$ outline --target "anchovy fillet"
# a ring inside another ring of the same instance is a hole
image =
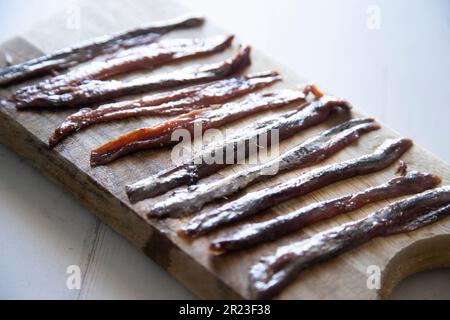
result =
[[[261,258],[259,263],[253,266],[249,273],[251,294],[256,298],[269,298],[278,293],[293,281],[302,270],[327,260],[369,241],[374,238],[387,236],[416,230],[445,217],[450,214],[450,186],[431,190],[395,203],[360,220],[342,225],[316,235],[308,239],[279,248],[274,255]]]
[[[194,190],[187,190],[183,192],[177,192],[166,200],[158,202],[149,212],[157,211],[160,214],[171,216],[180,216],[194,213],[202,208],[205,204],[217,199],[223,198],[240,190],[255,182],[271,178],[276,174],[286,171],[309,166],[316,164],[328,158],[358,139],[363,134],[379,128],[372,119],[356,119],[337,126],[318,135],[300,144],[271,161],[250,168],[216,181],[210,183],[198,184]]]
[[[296,211],[276,217],[266,221],[256,223],[246,224],[236,231],[214,240],[210,245],[210,249],[217,254],[222,254],[251,247],[261,243],[272,241],[281,237],[299,230],[311,224],[343,214],[355,211],[371,203],[405,195],[419,193],[435,187],[440,183],[441,179],[434,175],[426,173],[414,172],[409,172],[404,176],[396,177],[381,185],[353,194],[326,201],[315,203]]]
[[[192,111],[188,113],[153,127],[143,128],[129,132],[115,139],[92,151],[91,156],[91,165],[93,166],[106,164],[126,155],[137,151],[174,145],[179,141],[172,141],[172,133],[178,129],[184,129],[193,134],[195,128],[199,128],[202,133],[209,128],[217,128],[223,125],[265,110],[272,110],[305,100],[306,96],[302,91],[296,90],[279,90],[272,92],[251,94],[242,101],[230,103]]]
[[[206,148],[197,154],[190,160],[159,174],[140,181],[132,185],[127,186],[127,193],[131,202],[135,202],[161,194],[176,187],[187,184],[194,184],[200,179],[216,172],[224,168],[228,165],[226,161],[218,162],[211,164],[206,163],[204,160],[213,154],[231,155],[230,158],[235,158],[235,163],[243,159],[238,159],[238,148],[243,145],[247,146],[249,142],[260,136],[265,135],[270,136],[270,132],[278,130],[280,142],[301,131],[319,124],[328,119],[333,110],[341,108],[347,112],[351,109],[351,105],[346,101],[337,99],[333,97],[326,96],[315,101],[301,105],[295,110],[286,112],[277,116],[277,118],[252,125],[241,130],[244,134],[238,136],[227,140],[223,143]],[[268,148],[271,144],[270,138],[268,139]],[[245,151],[249,151],[247,147]]]
[[[204,39],[171,39],[158,42],[150,45],[142,46],[120,51],[107,59],[100,61],[94,61],[66,73],[17,90],[12,99],[14,100],[21,101],[26,99],[30,100],[35,94],[38,98],[40,94],[49,95],[49,94],[56,95],[64,91],[59,89],[78,85],[88,80],[104,80],[119,75],[143,69],[150,69],[154,68],[185,59],[203,57],[224,50],[230,46],[234,36],[217,36]]]
[[[59,87],[57,92],[48,91],[50,92],[40,91],[29,96],[25,94],[13,97],[12,101],[18,109],[23,109],[40,107],[44,108],[65,107],[78,107],[85,106],[129,95],[149,92],[150,91],[170,88],[185,85],[189,85],[221,79],[232,75],[239,72],[250,64],[250,47],[240,48],[240,50],[235,56],[221,62],[203,65],[196,65],[163,74],[144,76],[129,81],[109,80],[86,80],[82,84],[73,86],[70,85]]]
[[[354,177],[379,171],[389,166],[412,147],[412,141],[408,139],[399,139],[395,140],[388,140],[373,153],[357,158],[315,169],[302,175],[272,187],[249,193],[242,197],[210,212],[205,212],[194,218],[183,227],[183,233],[191,235],[200,235],[205,234],[234,222],[243,220],[255,215],[264,210],[291,199],[297,197],[303,196],[311,192],[339,181]]]
[[[177,115],[203,108],[211,105],[220,104],[268,86],[282,79],[281,75],[275,71],[261,73],[253,74],[247,76],[237,77],[221,80],[168,92],[146,96],[138,99],[107,104],[99,107],[97,109],[85,108],[70,116],[55,130],[49,141],[49,145],[53,147],[69,136],[85,128],[101,123],[131,118],[131,117]]]
[[[10,66],[0,71],[0,86],[5,86],[20,82],[31,78],[51,73],[53,71],[63,70],[94,58],[100,55],[113,53],[123,48],[128,48],[152,43],[156,41],[164,34],[175,29],[190,28],[201,25],[204,21],[203,17],[191,16],[155,23],[133,30],[109,36],[105,36],[90,40],[73,47],[60,50],[56,52],[33,59],[23,63]]]

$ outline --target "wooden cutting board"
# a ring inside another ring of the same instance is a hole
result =
[[[138,153],[103,167],[89,168],[89,151],[118,135],[139,127],[152,125],[161,122],[163,118],[138,119],[96,126],[77,134],[52,151],[47,148],[46,142],[56,126],[73,111],[49,112],[16,112],[13,107],[0,108],[0,141],[68,191],[102,220],[163,267],[197,295],[203,298],[248,298],[248,269],[259,257],[273,252],[278,246],[305,238],[321,230],[363,217],[393,201],[380,202],[353,213],[320,223],[278,241],[250,250],[219,258],[210,256],[207,249],[211,236],[191,242],[182,241],[174,233],[185,221],[171,219],[163,221],[148,220],[127,201],[123,187],[171,166],[170,150],[150,151]],[[450,267],[450,217],[433,225],[411,233],[375,240],[344,255],[303,272],[296,281],[279,295],[278,299],[375,299],[387,296],[392,288],[403,278],[413,273],[430,268]],[[92,37],[134,27],[146,22],[172,18],[190,11],[171,1],[115,0],[87,2],[81,7],[83,13],[79,29],[68,29],[66,16],[59,16],[2,45],[0,49],[0,67],[5,66],[8,59],[16,63]],[[344,181],[276,207],[264,215],[264,219],[294,210],[310,203],[357,191],[388,181],[395,173],[396,165],[381,172]],[[444,184],[450,184],[450,166],[420,147],[416,146],[403,157],[410,169],[431,172],[442,176]],[[384,128],[365,136],[358,142],[322,164],[337,162],[371,152],[387,138],[399,137],[394,131]],[[258,52],[254,50],[251,71],[278,69],[285,75],[285,81],[277,87],[294,87],[306,82],[292,70],[279,68]],[[334,125],[343,119],[335,116],[326,123],[297,135],[281,144],[281,152],[318,132]],[[224,33],[210,21],[202,28],[173,32],[167,37],[195,37]],[[372,290],[367,288],[368,266],[379,266],[382,272],[381,290]],[[299,175],[307,169],[289,172],[252,187],[246,191],[267,187]],[[264,118],[276,116],[276,112],[266,112],[222,128],[236,131],[245,124]],[[216,179],[244,168],[238,164],[209,178]],[[217,61],[234,53],[234,48],[203,61]],[[9,96],[17,86],[0,91],[2,98]],[[155,71],[162,72],[180,67],[180,64]],[[361,116],[360,112],[354,111],[353,116]]]

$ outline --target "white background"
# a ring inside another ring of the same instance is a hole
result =
[[[450,110],[450,0],[394,0],[388,1],[344,0],[338,1],[258,0],[229,0],[225,1],[185,0],[182,2],[233,32],[281,63],[289,66],[305,77],[319,83],[332,92],[348,99],[360,109],[373,116],[450,162],[449,130]],[[191,294],[151,261],[97,219],[68,195],[25,164],[10,151],[0,146],[0,298],[89,298],[151,299],[156,298],[195,298]],[[0,5],[0,42],[31,27],[36,21],[45,19],[59,10],[63,12],[77,1],[25,0],[1,0]],[[402,283],[393,294],[393,298],[450,298],[450,270],[438,270],[414,276]],[[82,291],[68,291],[65,285],[67,265],[80,265],[85,272]],[[380,9],[381,24],[379,30],[366,27],[370,8]]]

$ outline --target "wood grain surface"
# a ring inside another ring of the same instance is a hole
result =
[[[161,122],[164,118],[135,119],[97,126],[79,133],[52,151],[46,145],[49,136],[62,119],[73,111],[49,112],[18,112],[13,108],[7,107],[0,110],[0,140],[33,166],[66,189],[100,218],[163,267],[193,292],[203,298],[248,298],[247,283],[248,268],[261,256],[272,252],[280,245],[301,239],[327,228],[362,217],[386,205],[391,201],[376,203],[354,213],[323,222],[275,242],[247,251],[220,258],[212,258],[207,251],[210,236],[189,243],[178,238],[175,233],[185,220],[149,220],[127,201],[123,186],[171,166],[170,150],[150,151],[138,153],[103,167],[89,168],[90,150],[120,134],[136,128]],[[296,281],[277,297],[281,299],[302,299],[357,298],[374,299],[385,296],[405,276],[425,269],[450,266],[450,218],[415,232],[373,241],[333,260],[303,272]],[[114,0],[104,7],[103,1],[85,4],[81,28],[68,32],[60,31],[65,19],[57,17],[25,34],[4,44],[0,49],[17,62],[99,35],[133,27],[145,22],[175,17],[187,13],[180,5],[169,1],[122,1]],[[311,203],[364,189],[388,181],[394,174],[397,167],[393,166],[381,172],[344,181],[273,208],[264,217],[285,213]],[[422,148],[416,146],[403,157],[411,170],[426,171],[442,175],[444,185],[450,183],[450,167]],[[383,126],[383,129],[369,134],[358,142],[322,164],[337,162],[371,152],[386,139],[399,136],[393,131]],[[306,82],[294,70],[274,65],[259,52],[254,50],[251,71],[279,70],[285,75],[285,81],[276,87],[296,87]],[[343,120],[343,118],[335,117],[328,122],[297,135],[281,144],[281,152],[310,136]],[[173,32],[166,37],[190,37],[225,33],[208,20],[205,26],[197,29]],[[383,270],[382,289],[378,291],[367,289],[367,267],[377,265]],[[256,190],[299,175],[308,168],[287,173],[251,187],[247,191]],[[244,125],[265,118],[276,116],[276,112],[265,112],[222,128],[236,131]],[[244,169],[238,164],[209,178],[214,179]],[[201,61],[218,61],[234,52],[235,48]],[[190,63],[161,68],[154,72],[164,72]],[[15,88],[0,91],[2,97],[7,97]],[[354,110],[353,117],[362,115]]]

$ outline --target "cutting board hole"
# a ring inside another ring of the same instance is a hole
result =
[[[411,276],[424,271],[439,269],[450,269],[450,235],[441,235],[417,241],[396,254],[387,265],[382,273],[381,284],[381,289],[379,293],[380,298],[385,299],[389,298],[393,289],[399,285],[404,280]]]

